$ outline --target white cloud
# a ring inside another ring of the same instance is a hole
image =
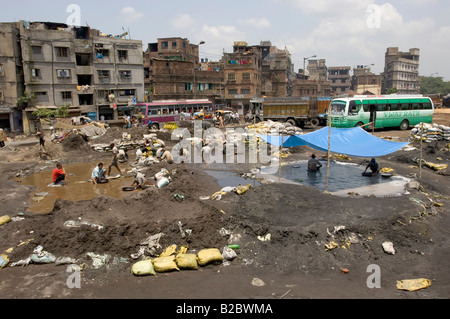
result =
[[[178,29],[182,29],[191,28],[195,25],[195,20],[188,14],[180,14],[171,20],[171,24],[174,28]]]
[[[120,12],[122,20],[127,23],[131,23],[135,22],[140,19],[144,16],[144,14],[135,10],[135,8],[128,6],[129,7],[124,7]]]
[[[226,45],[231,49],[235,41],[246,41],[246,36],[244,32],[239,31],[236,27],[227,25],[222,25],[216,26],[204,25],[198,33],[199,39],[205,41],[204,50],[207,52],[221,52],[225,49],[225,52],[232,52],[223,47]]]
[[[244,21],[245,24],[258,28],[267,28],[271,27],[271,24],[269,20],[263,17],[264,18],[255,19],[257,18],[250,18]]]

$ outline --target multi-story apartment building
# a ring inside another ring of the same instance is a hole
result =
[[[370,67],[366,66],[359,65],[353,69],[352,84],[351,89],[358,94],[363,95],[381,95],[381,75],[377,75],[371,72]]]
[[[176,37],[174,38],[160,38],[157,43],[150,43],[147,50],[144,54],[144,58],[146,98],[148,101],[174,99],[208,99],[216,104],[221,104],[222,100],[221,98],[223,87],[224,77],[223,64],[206,62],[200,63],[199,54],[199,48],[204,42],[196,45],[190,43],[188,39]]]
[[[235,110],[241,115],[246,114],[250,108],[250,99],[257,97],[261,97],[262,81],[262,54],[257,48],[249,46],[246,42],[235,42],[233,48],[233,53],[224,53],[223,59],[225,74],[225,98],[227,105]]]
[[[262,65],[262,83],[261,94],[268,97],[284,97],[292,95],[292,82],[295,77],[294,66],[292,62],[290,52],[286,49],[282,50],[272,45],[270,41],[261,41],[259,45],[253,47],[261,53]]]
[[[419,68],[420,54],[420,49],[416,48],[412,48],[407,52],[400,52],[398,47],[389,47],[385,55],[385,65],[383,77],[383,84],[382,93],[386,93],[390,89],[396,88],[398,90],[398,94],[420,94]]]
[[[331,91],[338,95],[344,94],[350,90],[351,86],[351,77],[350,73],[351,67],[347,66],[340,66],[336,67],[328,67],[328,79],[331,83]]]
[[[0,23],[0,127],[10,132],[19,132],[22,127],[22,113],[16,108],[16,104],[19,97],[23,95],[24,89],[22,63],[22,57],[20,47],[20,32],[17,23]]]
[[[22,60],[23,80],[23,90],[19,95],[26,91],[35,97],[33,105],[22,111],[23,130],[26,134],[35,132],[37,129],[33,112],[38,109],[55,109],[61,106],[70,105],[69,111],[71,116],[82,114],[98,120],[102,115],[109,120],[118,120],[119,116],[126,113],[134,102],[143,101],[144,97],[144,87],[143,82],[144,74],[141,41],[124,39],[123,36],[110,36],[88,27],[70,27],[65,24],[45,22],[31,22],[21,21],[15,24],[20,34],[19,48]]]
[[[309,80],[322,81],[327,81],[328,79],[328,69],[326,65],[326,60],[324,59],[319,59],[317,60],[308,60],[308,65],[307,69],[309,74]]]

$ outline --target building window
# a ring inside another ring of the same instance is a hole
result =
[[[110,51],[106,49],[97,49],[97,58],[99,59],[103,59],[105,57],[109,57],[110,55]]]
[[[236,81],[236,74],[233,73],[229,73],[228,76],[228,81]]]
[[[99,70],[98,73],[99,78],[105,79],[106,78],[110,78],[110,71],[108,70]]]
[[[164,49],[168,49],[168,42],[166,41],[162,42],[161,43],[161,48]]]
[[[208,84],[208,90],[214,90],[214,84],[210,84],[212,83]]]
[[[41,78],[41,73],[40,69],[32,69],[31,72],[32,77],[37,79],[40,78]]]
[[[132,75],[131,71],[120,71],[120,79],[123,80],[131,80],[132,76]]]
[[[0,76],[4,76],[3,71],[3,66],[4,65],[0,64]]]
[[[58,57],[62,57],[64,58],[69,56],[69,48],[65,47],[56,47],[56,52]]]
[[[4,102],[4,98],[3,93],[4,92],[0,91],[0,102]]]
[[[57,70],[57,76],[61,78],[69,78],[70,76],[70,70],[64,69],[66,70]]]
[[[42,53],[42,46],[32,46],[32,51],[33,55],[41,55]]]
[[[238,93],[238,89],[229,89],[228,92],[230,95],[237,95]]]
[[[128,52],[125,50],[118,50],[118,55],[120,63],[121,62],[127,61],[128,59]]]
[[[41,92],[35,92],[34,94],[36,98],[37,102],[44,102],[48,101],[47,92],[43,91]]]
[[[119,92],[119,96],[133,96],[135,95],[135,91],[134,89],[132,90],[120,90]]]
[[[63,91],[62,93],[61,91],[62,99],[65,100],[71,100],[72,98],[72,92],[70,91]]]
[[[185,91],[192,91],[192,83],[185,83],[184,86]]]
[[[242,76],[243,81],[247,81],[247,82],[251,80],[251,74],[249,73],[243,73]]]
[[[244,94],[249,95],[250,93],[250,89],[241,89],[241,94]]]
[[[173,41],[172,44],[172,49],[176,49],[177,47],[177,42]]]

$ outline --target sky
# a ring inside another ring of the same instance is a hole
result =
[[[326,66],[344,66],[371,65],[372,71],[377,74],[383,72],[387,47],[398,47],[400,51],[407,52],[411,48],[419,48],[421,52],[419,75],[441,77],[446,81],[450,81],[450,64],[448,60],[450,51],[450,2],[446,0],[256,0],[240,1],[236,0],[218,1],[183,0],[159,1],[150,0],[104,1],[69,0],[51,1],[46,0],[34,1],[25,0],[20,2],[0,0],[0,22],[12,22],[22,20],[33,21],[60,22],[72,24],[88,25],[107,34],[119,35],[128,30],[132,39],[141,40],[145,49],[149,43],[156,43],[158,38],[173,37],[187,38],[192,44],[206,43],[200,46],[200,58],[207,58],[211,61],[219,61],[224,52],[232,52],[234,41],[244,41],[251,45],[257,45],[262,41],[269,41],[280,49],[286,49],[290,52],[296,71],[303,68],[303,59],[316,55],[318,59],[326,59]]]

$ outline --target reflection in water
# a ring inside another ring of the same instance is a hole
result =
[[[92,171],[99,163],[84,163],[80,164],[64,165],[68,176],[66,176],[65,186],[53,187],[52,182],[52,170],[37,173],[25,178],[19,178],[18,181],[25,185],[35,186],[36,190],[32,194],[31,205],[26,211],[37,213],[47,213],[52,210],[57,199],[63,199],[75,202],[80,201],[89,200],[101,196],[107,196],[120,199],[125,197],[125,193],[122,190],[123,187],[131,186],[133,182],[133,177],[122,177],[118,179],[111,180],[106,184],[93,185],[90,179]],[[122,163],[120,166],[124,173],[131,169]],[[45,196],[39,196],[38,201],[36,198],[39,193],[49,193]]]

